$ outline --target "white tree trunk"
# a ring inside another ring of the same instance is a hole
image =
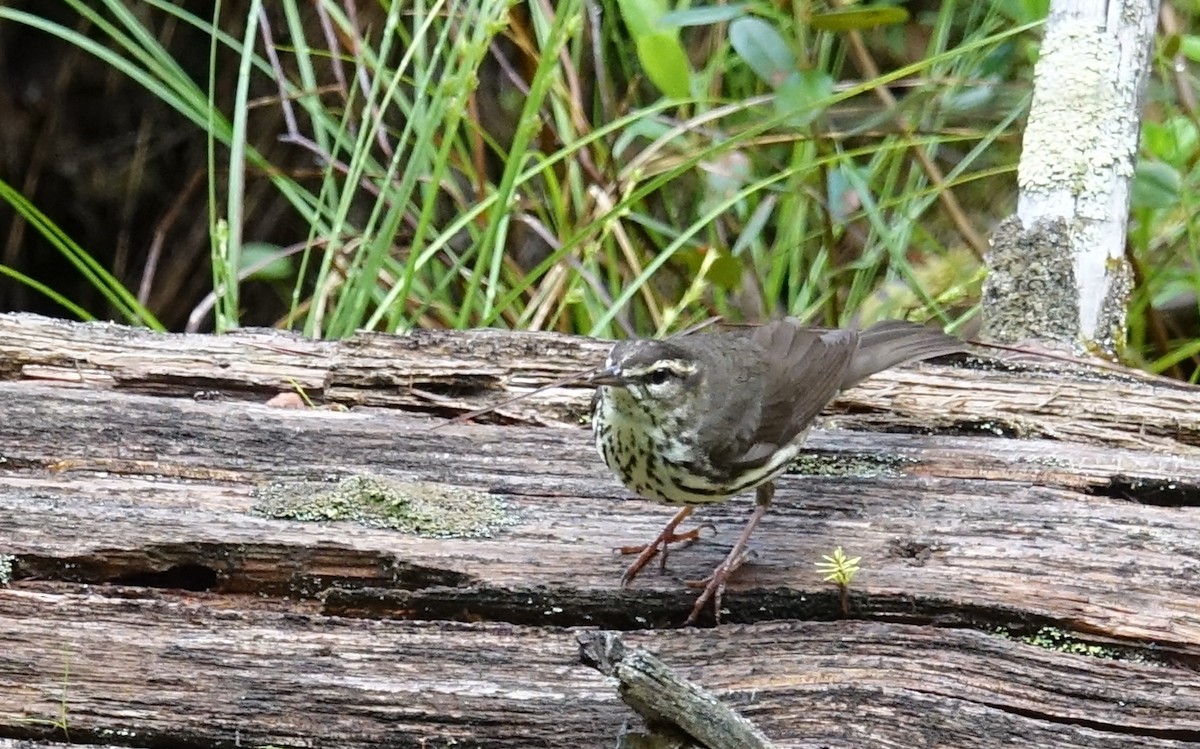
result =
[[[1020,191],[1017,215],[1000,225],[993,236],[984,299],[985,336],[1011,342],[1032,338],[1094,351],[1116,352],[1124,341],[1126,303],[1132,280],[1125,253],[1129,199],[1138,145],[1141,103],[1149,68],[1148,60],[1157,18],[1159,0],[1053,0],[1035,76],[1035,89],[1018,172]]]

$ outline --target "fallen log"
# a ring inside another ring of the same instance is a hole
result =
[[[647,574],[623,591],[617,582],[624,563],[610,549],[652,537],[671,511],[627,496],[596,459],[584,424],[588,389],[565,385],[510,405],[486,424],[447,424],[448,418],[596,364],[606,344],[562,336],[484,331],[360,337],[345,343],[312,342],[277,332],[249,331],[233,336],[172,336],[9,314],[0,321],[0,549],[13,581],[0,591],[0,736],[135,745],[170,742],[438,746],[612,746],[625,721],[636,721],[602,676],[579,662],[577,632],[614,629],[738,709],[779,746],[1031,746],[1176,747],[1200,740],[1200,577],[1200,397],[1194,388],[1139,375],[986,360],[885,372],[842,398],[809,441],[810,451],[779,484],[774,506],[754,540],[755,556],[731,581],[721,628],[678,630],[694,596],[680,581],[701,577],[725,554],[752,502],[747,498],[705,512],[714,529],[702,542],[671,554],[667,576]],[[814,564],[838,545],[864,560],[843,607],[838,587],[823,581]],[[316,401],[350,410],[273,408],[266,400],[297,385]]]

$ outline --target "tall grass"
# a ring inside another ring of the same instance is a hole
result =
[[[227,329],[239,323],[241,282],[272,259],[294,258],[289,308],[278,323],[316,336],[341,337],[359,328],[403,330],[418,326],[514,326],[607,335],[664,334],[716,315],[739,321],[786,313],[829,325],[864,317],[912,315],[959,323],[975,313],[981,264],[978,256],[991,222],[1007,213],[1038,11],[1008,3],[950,3],[920,24],[874,27],[866,16],[830,18],[764,2],[671,11],[657,0],[425,0],[377,5],[342,0],[217,3],[207,18],[166,0],[66,0],[93,33],[0,7],[0,19],[29,24],[71,42],[154,93],[209,137],[213,295],[192,315],[197,325]],[[243,250],[247,211],[243,179],[266,180],[309,230],[254,264]],[[167,16],[211,38],[209,80],[192,80],[152,31]],[[255,107],[275,109],[284,124],[273,134],[291,146],[292,161],[274,163],[250,126]],[[233,100],[219,101],[216,81],[236,74]],[[297,170],[298,155],[320,170],[315,177]],[[885,66],[877,58],[887,51],[901,60]],[[925,48],[915,61],[910,50],[915,37]]]

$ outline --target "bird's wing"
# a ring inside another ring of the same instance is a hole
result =
[[[768,365],[757,423],[741,444],[731,444],[730,462],[740,468],[752,467],[766,462],[776,450],[801,435],[839,391],[858,345],[858,332],[853,330],[814,330],[803,327],[790,318],[762,326],[753,333],[753,340],[764,350]]]
[[[842,382],[843,390],[851,387],[871,375],[904,363],[968,351],[964,341],[939,330],[915,323],[888,319],[861,331],[859,343]]]

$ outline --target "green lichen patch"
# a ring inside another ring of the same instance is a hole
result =
[[[485,493],[443,484],[401,481],[376,475],[356,475],[335,483],[306,481],[270,484],[256,491],[257,502],[252,511],[264,517],[303,521],[345,521],[431,538],[462,538],[491,537],[498,529],[515,524],[516,516],[502,499]]]
[[[1043,627],[1035,634],[1022,637],[1022,641],[1035,646],[1064,653],[1114,659],[1118,657],[1117,652],[1113,649],[1080,641],[1062,630],[1050,627]]]
[[[13,565],[15,557],[5,554],[0,554],[0,587],[5,587],[12,581],[12,575]]]
[[[1114,647],[1099,645],[1080,640],[1064,630],[1052,627],[1042,627],[1034,634],[1015,635],[1003,629],[993,629],[993,633],[1005,639],[1015,640],[1046,649],[1068,654],[1114,660],[1148,663],[1144,656],[1138,653]]]
[[[847,477],[860,478],[882,478],[897,477],[904,474],[904,466],[916,464],[916,460],[895,455],[887,455],[860,453],[852,454],[840,454],[811,452],[800,454],[789,467],[786,473],[809,476]]]

